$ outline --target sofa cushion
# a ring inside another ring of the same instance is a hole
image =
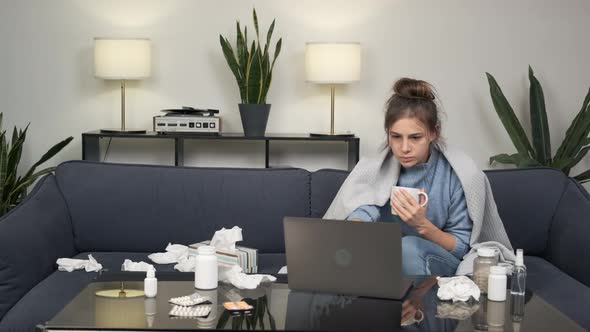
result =
[[[571,276],[590,287],[590,265],[585,261],[590,255],[590,245],[585,244],[590,233],[590,199],[586,190],[582,188],[571,178],[564,192],[554,216],[549,235],[549,241],[547,255],[547,259],[553,264]]]
[[[220,168],[192,168],[138,165],[110,164],[75,161],[61,164],[56,171],[58,182],[70,209],[75,237],[75,242],[79,251],[117,251],[150,252],[162,251],[169,242],[187,245],[212,238],[215,231],[223,227],[230,228],[236,225],[242,227],[244,240],[239,244],[256,248],[262,253],[284,252],[284,243],[282,221],[284,216],[308,216],[310,211],[309,194],[309,173],[301,169],[242,169]]]
[[[71,257],[75,252],[72,230],[65,202],[57,186],[53,175],[48,175],[41,180],[21,205],[13,209],[0,219],[0,320],[16,302],[38,283],[44,279],[54,271],[55,261],[61,257]]]
[[[70,273],[57,271],[53,273],[41,281],[20,299],[5,316],[0,322],[0,331],[35,331],[35,325],[45,323],[51,319],[85,287],[96,277],[97,273],[88,273],[84,271],[75,271]]]
[[[525,256],[525,264],[527,268],[527,289],[529,289],[583,327],[590,330],[590,318],[587,307],[590,302],[590,288],[566,274],[550,263],[542,258],[529,256]]]
[[[322,169],[311,174],[311,217],[316,218],[322,218],[329,207],[345,179],[349,173],[348,171],[326,169]]]
[[[569,179],[560,171],[548,168],[529,168],[527,169],[493,170],[485,172],[490,182],[498,210],[513,248],[523,248],[526,255],[544,256],[546,249],[552,218],[555,213],[561,196]]]

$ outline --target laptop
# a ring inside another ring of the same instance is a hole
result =
[[[401,275],[401,229],[399,223],[369,222],[358,222],[312,218],[286,217],[283,219],[289,289],[300,290],[391,299],[402,299],[410,288],[412,282]]]

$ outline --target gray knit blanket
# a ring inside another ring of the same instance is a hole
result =
[[[515,255],[497,210],[489,182],[485,174],[480,170],[472,159],[458,149],[451,147],[444,147],[441,151],[457,175],[463,188],[470,218],[473,223],[472,233],[470,239],[470,250],[463,258],[456,271],[457,275],[471,274],[473,270],[473,261],[477,255],[476,249],[482,247],[491,247],[498,250],[500,262],[514,263]],[[377,155],[363,158],[349,174],[323,218],[328,219],[344,219],[358,207],[364,205],[375,205],[382,206],[386,203],[390,196],[391,187],[397,183],[400,171],[400,165],[389,149],[385,149]]]

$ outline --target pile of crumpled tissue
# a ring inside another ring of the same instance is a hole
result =
[[[195,270],[196,260],[194,256],[189,256],[189,247],[182,245],[169,243],[166,248],[166,252],[160,253],[155,253],[148,256],[149,259],[158,264],[167,264],[178,263],[173,267],[177,270],[183,272],[190,272]],[[235,265],[230,267],[219,267],[218,281],[229,282],[239,289],[254,289],[262,282],[273,282],[277,279],[271,275],[255,274],[249,275],[244,273],[239,266]],[[242,241],[242,229],[236,226],[231,229],[223,229],[216,231],[210,243],[218,249],[235,249],[236,242]]]
[[[440,300],[452,300],[453,302],[462,301],[468,301],[472,296],[477,301],[479,301],[480,293],[479,287],[469,278],[465,276],[456,276],[454,277],[437,277],[439,288],[437,292],[437,295]]]

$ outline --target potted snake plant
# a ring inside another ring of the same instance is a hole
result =
[[[253,18],[256,40],[248,41],[247,26],[242,31],[239,21],[236,22],[236,30],[237,36],[234,50],[229,40],[221,35],[219,37],[222,50],[227,63],[235,78],[238,85],[241,99],[239,109],[245,136],[264,136],[271,105],[266,100],[268,91],[272,81],[272,74],[276,60],[281,50],[282,38],[275,44],[273,57],[269,52],[275,21],[269,27],[264,45],[261,46],[257,14],[254,8]]]
[[[587,93],[580,110],[574,118],[566,132],[563,140],[553,156],[550,140],[550,135],[543,90],[539,81],[534,74],[533,70],[529,65],[530,95],[530,118],[532,133],[530,142],[526,133],[508,101],[494,77],[490,74],[486,73],[488,80],[493,105],[517,152],[511,154],[503,153],[489,157],[489,163],[513,164],[519,167],[534,167],[541,166],[554,168],[562,171],[565,175],[570,176],[570,170],[585,157],[590,149],[590,89]],[[572,177],[580,183],[590,182],[590,170],[586,170]]]

